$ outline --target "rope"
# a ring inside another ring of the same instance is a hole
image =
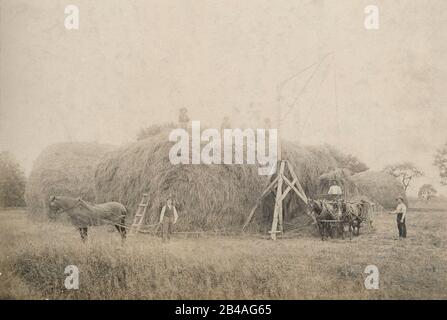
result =
[[[295,105],[306,89],[317,72],[324,60],[333,53],[331,52],[330,52],[320,59],[320,61],[316,62],[300,71],[298,73],[282,82],[280,86],[279,85],[278,96],[279,94],[278,102],[280,102],[281,91],[284,85],[288,83],[290,81],[297,77],[302,73],[315,66],[316,65],[315,69],[314,70],[310,76],[306,81],[304,85],[301,89],[297,96],[293,101],[288,107],[288,109],[284,115],[279,119],[281,123],[281,121],[285,120],[288,115],[295,106]]]

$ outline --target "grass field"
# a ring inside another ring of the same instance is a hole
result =
[[[404,241],[396,241],[395,216],[379,213],[374,220],[375,230],[362,234],[351,241],[338,239],[323,242],[316,237],[304,236],[297,239],[282,239],[275,242],[257,237],[206,237],[195,239],[174,238],[168,245],[162,245],[159,239],[148,235],[142,235],[130,238],[123,246],[116,232],[108,232],[108,228],[90,229],[88,242],[83,244],[74,228],[55,223],[30,221],[23,210],[1,210],[0,218],[0,299],[221,299],[412,299],[421,298],[436,299],[447,298],[447,260],[446,241],[447,211],[409,211],[407,220],[408,238]],[[76,265],[80,272],[79,290],[67,290],[64,286],[64,270],[67,265]],[[365,270],[367,265],[376,265],[380,273],[380,289],[368,290],[364,288]]]

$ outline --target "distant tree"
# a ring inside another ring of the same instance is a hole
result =
[[[18,163],[12,156],[9,152],[0,152],[0,207],[15,207],[24,206],[25,202],[24,200],[25,182],[25,176]]]
[[[401,162],[403,163],[398,163],[386,166],[382,171],[387,173],[397,178],[403,185],[405,192],[413,178],[415,178],[423,176],[423,172],[418,169],[415,165],[410,162]]]
[[[171,123],[157,124],[153,124],[147,127],[143,128],[141,128],[137,134],[137,141],[141,140],[157,135],[167,128],[171,128],[172,129],[177,127],[174,123],[170,122]]]
[[[441,184],[446,185],[447,185],[447,143],[437,150],[435,155],[434,158],[434,162],[433,164],[438,168],[440,177],[441,179]]]
[[[422,199],[429,200],[437,195],[437,190],[430,184],[425,184],[421,186],[418,193],[418,197]]]

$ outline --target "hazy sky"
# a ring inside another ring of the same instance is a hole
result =
[[[29,173],[33,161],[45,146],[58,141],[94,141],[117,144],[133,140],[139,128],[153,123],[177,119],[179,107],[188,107],[190,118],[218,127],[226,114],[235,126],[257,127],[265,117],[276,119],[279,104],[283,113],[283,136],[307,144],[330,143],[356,155],[375,170],[395,161],[410,160],[426,171],[427,177],[414,184],[416,188],[423,182],[438,184],[437,172],[431,164],[434,150],[447,140],[447,89],[447,63],[447,2],[410,0],[377,1],[343,0],[334,1],[188,0],[176,1],[98,0],[94,1],[78,0],[0,0],[0,150],[10,150]],[[68,31],[64,26],[64,7],[69,4],[79,5],[81,29]],[[376,4],[380,11],[380,30],[364,29],[365,5]],[[282,102],[278,104],[278,85],[295,74],[282,90]],[[300,73],[305,68],[315,63],[319,65]]]

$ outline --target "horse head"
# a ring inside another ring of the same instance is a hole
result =
[[[323,210],[322,204],[319,200],[315,200],[308,198],[308,201],[306,207],[306,214],[314,220],[314,223],[316,223],[318,216],[319,218]]]
[[[79,198],[74,198],[65,196],[53,195],[51,195],[49,200],[49,204],[51,209],[57,214],[58,214],[63,212],[77,207],[80,206],[80,202],[83,199]]]
[[[336,203],[336,207],[338,218],[340,218],[346,214],[347,210],[347,208],[346,201],[340,198],[339,198]]]
[[[50,207],[54,209],[60,209],[61,205],[60,200],[58,197],[59,196],[52,195],[51,197],[50,195],[49,203]]]

